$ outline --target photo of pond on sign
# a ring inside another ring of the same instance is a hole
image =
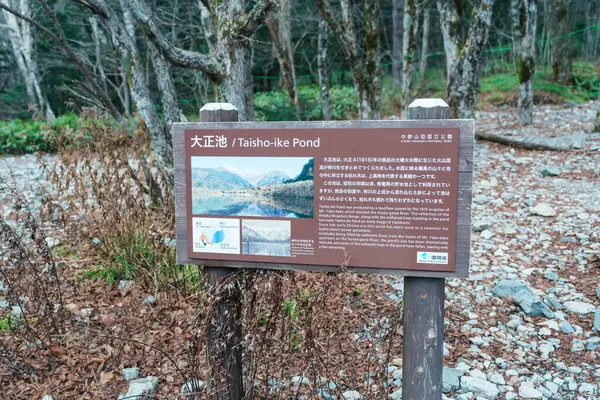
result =
[[[191,163],[192,215],[248,216],[292,218],[314,218],[314,158],[310,157],[214,157],[192,156]]]

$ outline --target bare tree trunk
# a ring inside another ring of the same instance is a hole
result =
[[[396,87],[400,87],[402,80],[402,51],[404,32],[403,34],[404,6],[404,0],[393,0],[392,5],[392,65],[393,85]]]
[[[126,116],[130,117],[132,113],[130,80],[131,70],[126,57],[122,58],[121,74],[123,83],[122,88],[124,102],[125,114]],[[136,37],[135,28],[132,15],[125,3],[124,0],[120,0],[121,9],[125,31],[126,31],[135,45],[136,42]]]
[[[593,62],[595,59],[595,49],[592,29],[588,29],[586,32],[586,54],[588,62]],[[593,11],[593,2],[590,0],[585,0],[584,5],[586,26],[590,26],[594,24]]]
[[[294,62],[294,51],[291,39],[291,14],[289,0],[281,0],[276,12],[271,13],[267,20],[267,24],[276,52],[277,57],[280,67],[283,86],[287,90],[298,117],[300,114],[300,104],[297,92],[297,86]]]
[[[537,8],[535,0],[522,0],[522,32],[521,53],[519,63],[519,69],[518,73],[519,83],[518,118],[519,122],[523,124],[531,124],[532,120],[532,116],[534,92],[533,88],[535,69],[536,41]]]
[[[431,12],[430,5],[428,0],[424,0],[423,9],[423,25],[422,34],[421,55],[419,65],[419,79],[420,85],[422,85],[425,73],[426,74],[429,49],[429,42],[431,19]]]
[[[41,80],[38,69],[34,38],[35,28],[27,22],[23,20],[18,20],[16,16],[7,11],[2,11],[6,21],[6,25],[8,29],[8,35],[12,50],[17,66],[25,84],[29,105],[34,106],[49,120],[54,120],[55,116],[41,87]],[[17,11],[26,17],[31,18],[30,0],[13,1],[7,0],[0,0],[0,2],[8,6]]]
[[[380,35],[381,31],[380,27],[381,19],[380,5],[379,0],[365,0],[364,4],[365,26],[365,67],[366,73],[363,78],[363,85],[365,93],[364,97],[366,101],[363,105],[361,119],[381,119],[381,76],[382,72],[381,63],[381,44]]]
[[[404,25],[403,42],[402,75],[402,88],[404,100],[403,103],[403,112],[404,116],[407,116],[408,106],[411,100],[412,74],[417,41],[418,23],[417,6],[415,0],[407,0],[405,3],[403,27]]]
[[[327,53],[328,31],[327,21],[320,19],[319,22],[318,41],[317,62],[320,92],[323,120],[327,121],[331,120],[331,112],[329,94],[329,81],[328,76]]]
[[[462,40],[460,31],[459,14],[454,3],[441,0],[436,0],[439,12],[447,63],[448,79],[448,98],[454,118],[473,118],[475,114],[475,108],[479,86],[480,72],[484,57],[484,52],[487,42],[494,0],[483,0],[472,12],[471,22],[466,40]],[[460,54],[457,49],[461,49]]]
[[[552,58],[553,80],[565,84],[571,84],[573,80],[572,67],[571,36],[554,40],[552,43],[553,52],[552,53]],[[570,32],[570,27],[568,11],[566,0],[552,0],[552,14],[554,17],[552,33],[556,37],[564,35]]]
[[[157,51],[155,47],[151,45],[153,55],[152,60],[157,82],[161,97],[161,101],[163,108],[163,114],[165,134],[172,147],[172,138],[170,132],[172,124],[176,122],[182,122],[182,118],[184,118],[179,107],[175,87],[173,83],[169,65],[161,53]]]
[[[513,66],[518,73],[519,69],[519,61],[521,57],[521,53],[520,48],[522,42],[521,21],[521,14],[522,8],[521,8],[523,0],[511,0],[510,7],[511,28],[512,44],[513,44],[512,55]]]
[[[351,12],[351,5],[349,0],[340,0],[342,19],[341,25],[337,21],[328,0],[317,0],[317,5],[322,18],[326,21],[333,32],[350,66],[355,90],[358,113],[361,119],[381,119],[381,85],[380,42],[380,9],[379,0],[365,0],[363,10],[365,24],[364,29],[364,56],[360,53],[358,44],[359,40],[354,24]]]

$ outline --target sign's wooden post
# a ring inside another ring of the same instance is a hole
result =
[[[402,391],[404,400],[438,400],[442,398],[443,359],[445,278],[405,277],[404,284],[403,362]],[[409,119],[447,119],[449,115],[449,106],[442,99],[418,99],[409,104]]]
[[[220,300],[214,318],[214,324],[210,326],[207,338],[207,358],[210,374],[207,378],[207,388],[217,390],[216,396],[217,400],[240,400],[244,397],[242,368],[241,327],[239,322],[241,310],[240,303],[240,295],[236,286],[233,283]],[[200,111],[200,122],[238,122],[238,110],[232,105],[228,103],[207,103]],[[205,266],[204,270],[208,287],[214,287],[223,278],[233,273],[234,269],[223,267],[214,268]]]

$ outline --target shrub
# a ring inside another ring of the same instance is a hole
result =
[[[63,210],[70,222],[68,232],[71,242],[100,262],[86,272],[88,278],[103,279],[110,283],[123,279],[137,279],[158,291],[168,286],[185,287],[186,283],[181,281],[190,275],[176,265],[174,248],[169,245],[174,233],[174,208],[171,190],[161,173],[153,164],[148,133],[143,125],[132,132],[126,123],[119,124],[103,116],[91,116],[81,115],[77,123],[79,130],[62,129],[57,133],[55,143],[59,156],[58,161],[53,165],[44,165],[55,188],[67,205]]]
[[[53,146],[53,139],[57,132],[66,128],[71,128],[76,129],[81,122],[75,113],[69,113],[59,117],[55,121],[47,122],[36,120],[25,121],[18,119],[10,121],[0,121],[0,154],[17,154],[32,153],[38,151],[48,152],[57,150]]]
[[[259,92],[254,95],[255,117],[257,121],[273,121],[322,120],[322,111],[320,97],[320,91],[318,86],[300,86],[298,89],[301,105],[301,114],[298,116],[293,106],[287,93],[282,90],[267,92]],[[330,100],[332,111],[332,118],[335,120],[344,120],[355,119],[357,116],[355,96],[353,87],[347,86],[335,86],[330,89]]]

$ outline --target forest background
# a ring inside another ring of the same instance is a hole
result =
[[[479,107],[519,104],[518,121],[530,123],[532,103],[580,103],[597,98],[599,82],[600,4],[597,0],[531,0],[433,1],[375,0],[331,2],[327,0],[192,1],[100,0],[1,0],[0,5],[0,111],[0,120],[18,120],[0,125],[0,152],[9,153],[27,152],[47,147],[36,123],[25,126],[19,121],[31,119],[35,114],[49,120],[62,116],[57,124],[74,124],[73,112],[91,105],[120,121],[139,116],[150,131],[154,153],[161,165],[171,165],[170,123],[197,119],[199,107],[210,101],[228,101],[239,107],[241,120],[283,120],[374,119],[402,115],[412,97],[443,97],[450,101],[455,117],[473,117],[479,92]]]

